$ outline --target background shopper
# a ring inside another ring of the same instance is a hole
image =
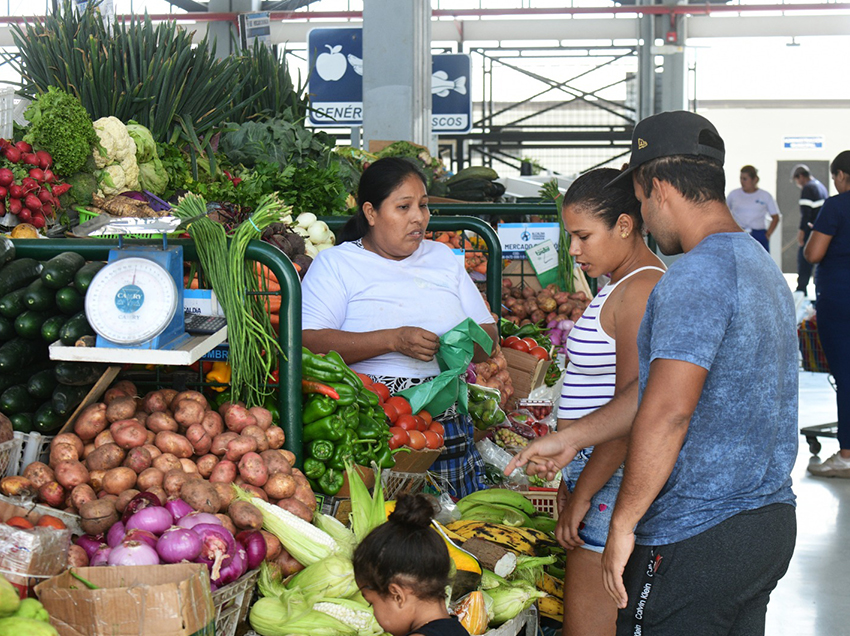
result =
[[[770,193],[758,187],[759,178],[756,168],[750,165],[746,165],[741,168],[740,177],[741,187],[730,192],[726,200],[731,213],[736,222],[765,248],[769,252],[769,241],[779,222],[780,214],[774,199]],[[770,218],[770,225],[766,227],[768,218]]]
[[[825,186],[812,175],[806,165],[800,163],[792,172],[792,179],[801,189],[799,202],[800,208],[800,222],[797,239],[799,247],[797,260],[798,266],[798,275],[796,291],[801,291],[805,296],[814,266],[804,257],[804,247],[811,233],[813,225],[823,204],[829,195]]]

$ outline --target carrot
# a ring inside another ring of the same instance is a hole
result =
[[[435,240],[438,242],[445,243],[449,243],[450,239],[448,234],[444,232],[435,235]]]
[[[280,310],[282,301],[282,297],[279,295],[269,295],[267,296],[261,296],[260,301],[265,307],[266,311],[271,314],[278,314]]]
[[[264,279],[266,287],[265,291],[280,291],[280,286],[276,277],[268,267],[259,263],[255,263],[255,272]]]
[[[482,274],[486,274],[487,272],[487,261],[480,263],[474,267],[474,271],[475,271]]]

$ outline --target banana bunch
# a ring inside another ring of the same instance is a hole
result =
[[[492,488],[475,492],[461,499],[457,504],[462,516],[461,520],[474,520],[489,523],[537,530],[551,535],[554,531],[556,523],[554,519],[545,515],[539,515],[532,502],[521,493],[507,489],[499,488]]]
[[[563,620],[563,604],[562,597],[557,597],[550,595],[538,599],[538,609],[541,615],[559,622]]]
[[[554,540],[548,534],[532,528],[514,527],[502,524],[484,522],[475,520],[461,520],[450,523],[446,527],[464,541],[474,538],[480,538],[502,546],[519,554],[534,555],[538,552],[549,548],[555,544]]]

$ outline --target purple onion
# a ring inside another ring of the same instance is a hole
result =
[[[135,541],[145,543],[151,547],[155,547],[159,538],[150,531],[134,529],[127,532],[121,541]]]
[[[106,542],[109,547],[113,548],[119,544],[123,540],[125,532],[125,526],[120,520],[111,526],[106,536]]]
[[[109,566],[127,566],[150,565],[158,565],[160,560],[156,550],[145,543],[133,541],[126,541],[111,550],[107,561]]]
[[[220,581],[222,567],[229,565],[236,552],[236,542],[231,533],[221,525],[207,524],[198,524],[191,529],[200,536],[202,544],[201,552],[194,562],[206,564],[210,570],[211,580]]]
[[[90,560],[99,548],[104,545],[102,541],[90,535],[82,535],[76,539],[75,544],[83,548],[87,556]]]
[[[173,525],[173,518],[171,514],[165,507],[159,506],[151,506],[138,511],[134,514],[126,521],[125,526],[127,531],[134,529],[146,530],[156,535],[160,535]]]
[[[148,201],[147,197],[141,192],[137,191],[126,191],[121,193],[121,197],[122,196],[147,203]]]
[[[177,563],[183,561],[193,561],[200,555],[202,544],[200,536],[194,530],[174,526],[163,533],[156,545],[157,552],[164,563]]]
[[[470,384],[474,384],[477,380],[477,376],[475,371],[475,367],[474,363],[470,363],[466,371],[466,382]]]
[[[193,512],[186,515],[179,520],[176,525],[180,527],[191,529],[200,524],[205,524],[222,525],[221,521],[213,514],[200,512]]]
[[[161,507],[163,503],[159,500],[158,496],[150,492],[145,491],[138,494],[128,503],[124,510],[121,520],[126,524],[130,517],[134,515],[137,512],[148,507]]]
[[[239,546],[233,554],[229,562],[221,567],[216,583],[221,586],[226,585],[235,581],[244,573],[245,567],[245,550]],[[211,573],[211,579],[214,577]]]
[[[102,544],[95,552],[91,558],[89,564],[91,566],[103,566],[108,565],[108,559],[112,550],[107,544]]]
[[[258,567],[266,557],[267,553],[267,547],[265,539],[260,531],[252,530],[247,530],[237,534],[235,538],[246,549],[246,565],[248,570],[252,570]]]
[[[166,502],[165,507],[171,514],[174,520],[176,521],[193,512],[192,507],[187,503],[181,499],[177,498],[178,499],[173,499]]]

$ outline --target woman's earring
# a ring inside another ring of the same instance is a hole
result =
[[[625,231],[621,231],[621,238],[625,239],[629,237],[629,232]]]

